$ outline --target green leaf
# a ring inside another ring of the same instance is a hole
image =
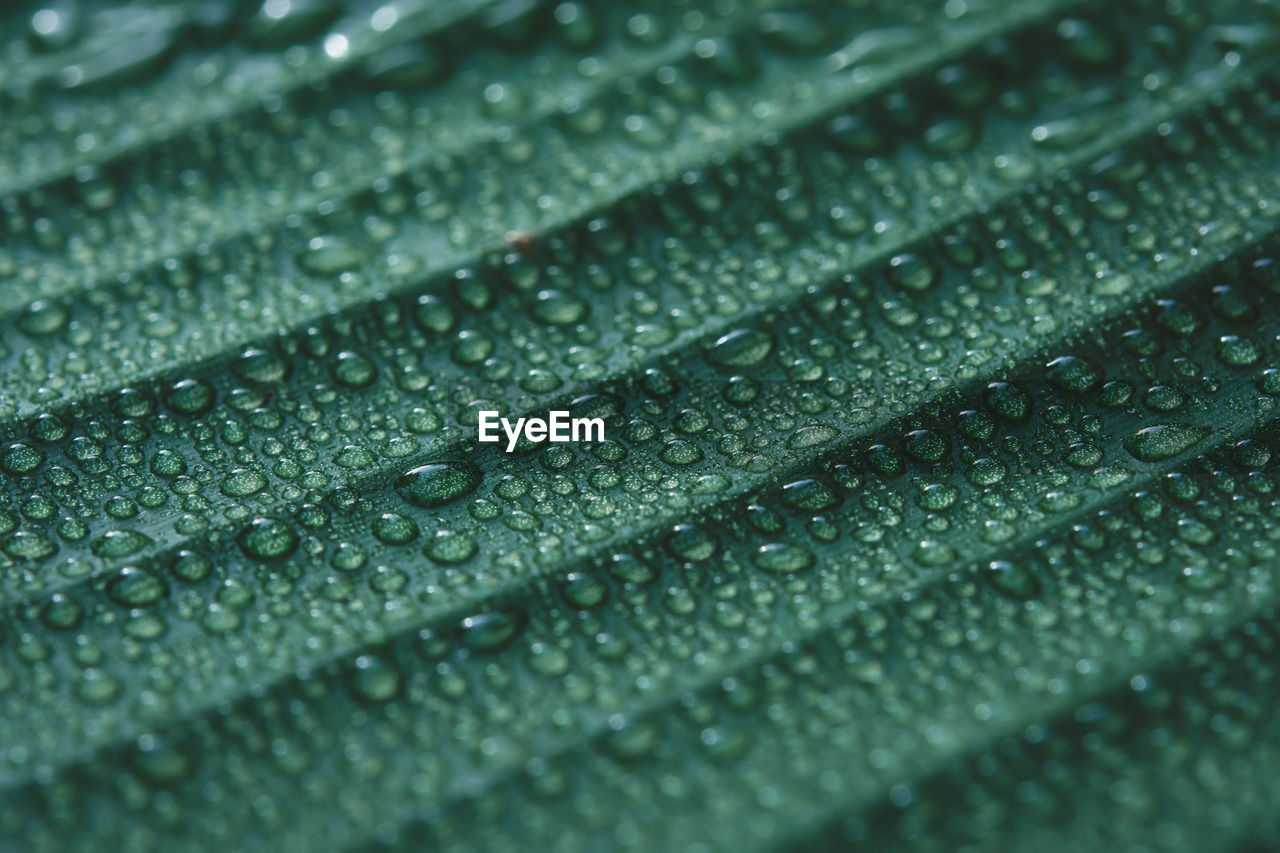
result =
[[[1277,10],[1263,2],[775,2],[540,2],[103,4],[7,10],[0,204],[0,364],[0,839],[15,849],[730,849],[864,845],[871,849],[1214,847],[1274,842],[1273,678],[1280,376]],[[606,441],[505,447],[476,440],[481,410],[520,418],[562,409],[606,421]]]

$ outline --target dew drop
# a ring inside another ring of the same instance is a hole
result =
[[[1143,462],[1156,462],[1176,456],[1184,452],[1209,435],[1212,430],[1207,426],[1176,423],[1148,426],[1133,433],[1124,440],[1124,447],[1136,460]]]
[[[299,543],[299,537],[293,527],[281,520],[270,517],[261,517],[254,520],[237,534],[237,542],[241,548],[249,557],[262,561],[269,561],[281,559],[293,553]]]
[[[413,505],[426,508],[440,507],[471,493],[480,485],[482,475],[478,467],[466,460],[454,460],[427,464],[410,470],[396,481],[395,488],[402,498]]]

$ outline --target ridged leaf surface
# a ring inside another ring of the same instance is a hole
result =
[[[0,842],[9,850],[643,849],[1200,850],[1277,844],[1276,608],[1280,601],[1280,146],[1280,8],[1270,1],[720,0],[111,3],[79,0],[0,11],[0,526]],[[605,441],[506,447],[476,441],[481,410],[520,418],[562,409],[606,420]]]

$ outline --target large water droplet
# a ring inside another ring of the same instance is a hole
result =
[[[1179,455],[1209,435],[1211,430],[1208,426],[1174,423],[1154,425],[1141,429],[1124,439],[1124,448],[1136,459],[1143,462],[1155,462]]]
[[[395,488],[403,499],[416,506],[430,508],[442,506],[473,492],[480,484],[482,475],[478,467],[466,460],[454,460],[427,464],[410,470],[396,481]]]

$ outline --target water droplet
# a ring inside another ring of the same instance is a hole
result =
[[[280,560],[292,554],[299,544],[299,538],[293,527],[281,520],[270,517],[261,517],[254,520],[237,534],[237,542],[243,551],[252,558],[263,561]]]
[[[463,563],[472,558],[478,552],[478,545],[474,538],[468,534],[447,530],[438,530],[428,540],[423,549],[424,554],[434,562],[447,565]]]
[[[115,601],[123,606],[137,608],[150,606],[165,598],[168,592],[166,584],[156,576],[136,568],[125,568],[107,585],[108,595]]]
[[[234,497],[245,497],[257,493],[266,488],[268,482],[266,476],[256,469],[237,468],[231,471],[223,480],[219,486],[223,494]]]
[[[371,360],[359,353],[348,351],[344,351],[337,354],[330,366],[330,372],[336,382],[346,387],[355,389],[364,388],[372,384],[377,377],[378,373],[377,368]]]
[[[1052,382],[1070,393],[1082,394],[1092,389],[1101,379],[1101,372],[1087,360],[1074,356],[1064,356],[1055,359],[1047,364],[1047,375]]]
[[[767,333],[754,329],[740,329],[727,333],[716,340],[707,353],[707,358],[712,364],[724,368],[735,368],[751,366],[760,363],[772,350],[774,345],[773,340]]]
[[[90,551],[99,557],[116,558],[129,556],[138,552],[153,542],[148,536],[131,530],[109,530],[102,536],[90,543]]]
[[[24,334],[34,337],[41,337],[54,334],[62,330],[69,321],[70,313],[64,305],[56,302],[42,300],[31,303],[18,317],[16,325]]]
[[[474,464],[464,460],[454,460],[427,464],[411,470],[397,480],[395,486],[402,498],[413,505],[426,508],[440,507],[471,493],[480,485],[482,474]]]
[[[0,454],[0,469],[11,475],[20,475],[30,473],[40,466],[45,458],[44,452],[23,442],[15,442],[6,446]]]
[[[213,406],[215,398],[215,392],[212,386],[206,381],[197,379],[185,379],[176,382],[169,388],[165,398],[166,403],[174,410],[182,414],[191,415],[201,414],[210,410]]]
[[[419,531],[418,527],[413,520],[401,514],[392,512],[383,514],[374,522],[373,529],[374,534],[378,539],[386,544],[397,545],[405,544],[417,538]]]
[[[1041,588],[1039,580],[1023,565],[1003,560],[999,560],[990,563],[983,572],[983,578],[994,588],[1006,596],[1019,600],[1030,600],[1039,595]]]
[[[812,567],[815,561],[814,555],[808,550],[798,545],[787,543],[771,543],[759,547],[753,557],[754,564],[761,569],[772,574],[790,574],[806,570]]]
[[[371,703],[384,703],[395,697],[400,687],[400,674],[393,665],[377,656],[363,655],[355,660],[350,682],[352,690],[361,700]]]
[[[583,321],[588,313],[588,302],[577,295],[559,290],[550,289],[541,291],[536,295],[532,308],[532,314],[538,320],[549,325],[569,326]]]
[[[496,652],[509,643],[523,631],[528,619],[527,614],[523,611],[512,608],[475,615],[462,620],[463,639],[466,646],[476,652],[487,653]]]
[[[1173,423],[1155,425],[1143,428],[1124,439],[1124,448],[1136,459],[1143,462],[1156,462],[1181,454],[1209,435],[1211,431],[1210,427],[1188,424]]]

